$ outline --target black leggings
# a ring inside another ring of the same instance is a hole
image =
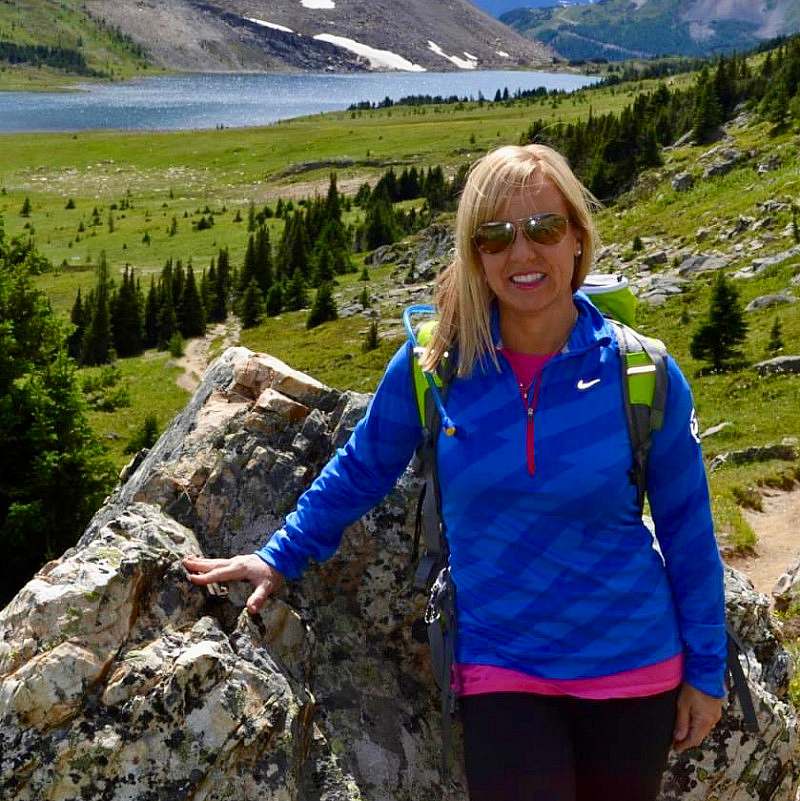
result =
[[[552,697],[521,693],[496,693],[462,697],[460,703],[464,732],[464,751],[470,801],[653,801],[657,796],[672,739],[678,689],[650,697],[593,701],[569,697]]]

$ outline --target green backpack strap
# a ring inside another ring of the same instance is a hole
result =
[[[629,327],[613,319],[609,319],[619,344],[625,412],[633,454],[633,465],[630,473],[631,481],[637,488],[637,500],[640,510],[643,509],[646,491],[646,472],[652,432],[662,428],[668,388],[666,359],[667,351],[662,341],[643,336]]]

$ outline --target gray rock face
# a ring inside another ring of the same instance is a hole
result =
[[[730,260],[725,256],[713,254],[700,254],[688,257],[678,266],[678,274],[682,276],[690,276],[694,274],[719,270],[727,266]]]
[[[777,357],[757,363],[754,367],[760,375],[767,375],[785,373],[789,373],[796,374],[800,373],[800,355],[787,355]]]
[[[775,459],[790,461],[794,461],[800,454],[798,450],[798,440],[793,437],[785,437],[780,443],[776,443],[736,450],[720,454],[713,459],[709,466],[710,473],[724,465],[738,465]]]
[[[671,181],[671,185],[674,190],[681,192],[690,190],[694,186],[695,180],[693,174],[686,172],[682,172],[675,175]]]
[[[791,248],[769,256],[754,259],[750,265],[734,273],[733,277],[737,279],[748,279],[758,276],[770,267],[780,265],[790,260],[800,256],[800,245],[796,245]]]
[[[714,153],[715,161],[704,170],[703,178],[707,179],[712,177],[725,175],[731,171],[746,158],[745,154],[735,148],[726,147],[720,148]]]
[[[754,299],[745,307],[745,311],[749,312],[772,307],[796,303],[797,299],[793,296],[785,292],[783,293],[771,294],[758,297]]]
[[[222,556],[251,552],[278,524],[336,447],[341,447],[364,412],[368,396],[334,391],[273,358],[233,347],[210,367],[190,403],[97,513],[76,547],[45,567],[0,614],[0,797],[14,801],[170,801],[174,799],[268,801],[465,801],[466,795],[457,757],[454,780],[446,785],[440,781],[438,695],[429,676],[427,651],[412,635],[412,622],[420,617],[424,601],[409,592],[409,554],[413,528],[412,477],[407,474],[385,501],[346,531],[339,554],[284,590],[255,618],[242,611],[248,588],[233,582],[221,596],[189,584],[179,562],[186,553]],[[706,746],[671,760],[662,800],[718,798],[722,801],[788,801],[797,779],[797,721],[784,700],[791,664],[781,648],[765,601],[741,575],[729,570],[726,577],[729,616],[745,642],[761,728],[760,736],[743,733],[738,706],[732,703]]]

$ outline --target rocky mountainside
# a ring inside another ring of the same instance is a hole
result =
[[[613,60],[669,54],[700,56],[719,52],[750,49],[763,40],[800,31],[800,4],[793,0],[641,0],[605,0],[596,4],[549,8],[520,8],[501,15],[501,20],[532,39],[549,44],[564,58],[579,59],[603,57]]]
[[[268,801],[462,801],[467,797],[457,769],[454,781],[443,784],[438,772],[440,739],[437,694],[429,674],[427,650],[413,633],[425,603],[409,589],[415,482],[409,473],[389,498],[347,531],[338,555],[280,593],[256,618],[243,609],[248,590],[238,583],[208,591],[188,583],[179,560],[187,554],[226,556],[252,551],[280,520],[364,412],[368,396],[336,392],[269,356],[231,347],[208,371],[192,399],[149,453],[139,455],[76,546],[42,569],[0,614],[0,797],[9,801],[172,799]],[[728,617],[744,643],[760,727],[758,736],[744,731],[738,705],[732,701],[706,745],[671,760],[661,801],[700,801],[712,794],[720,801],[791,801],[798,776],[798,721],[786,695],[792,667],[767,602],[741,574],[726,569]]]
[[[322,70],[343,71],[396,69],[413,71],[532,67],[541,67],[552,62],[552,54],[547,46],[528,40],[463,0],[429,3],[419,0],[206,0],[87,0],[86,5],[94,17],[121,31],[143,47],[155,64],[168,68],[193,71],[248,70]]]
[[[595,2],[593,0],[473,0],[473,3],[487,13],[498,18],[503,13],[521,8],[545,8],[558,6],[577,5]]]

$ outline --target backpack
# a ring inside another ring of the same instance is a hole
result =
[[[415,315],[436,315],[435,306],[415,305],[405,310],[403,321],[416,358],[412,360],[411,381],[424,434],[422,443],[415,454],[415,471],[424,481],[418,500],[411,562],[417,564],[413,581],[415,590],[427,592],[428,598],[424,618],[434,677],[441,692],[442,738],[442,775],[447,776],[450,745],[450,719],[455,710],[455,696],[450,686],[450,675],[455,653],[455,587],[450,577],[448,544],[441,513],[441,499],[436,467],[436,444],[440,428],[447,437],[456,434],[456,427],[447,413],[445,403],[449,384],[454,377],[455,367],[451,360],[444,359],[435,373],[423,372],[418,360],[434,333],[437,323],[435,319],[426,321],[415,332],[411,320]],[[590,274],[581,288],[610,322],[619,347],[625,409],[632,454],[631,481],[636,487],[639,510],[643,511],[646,493],[646,472],[652,432],[662,428],[667,395],[666,349],[662,341],[643,336],[630,327],[635,318],[636,300],[625,278],[611,275]],[[752,699],[738,656],[744,650],[732,628],[728,626],[728,667],[743,712],[745,729],[758,733],[758,725]],[[425,552],[419,557],[420,540],[425,542]]]

